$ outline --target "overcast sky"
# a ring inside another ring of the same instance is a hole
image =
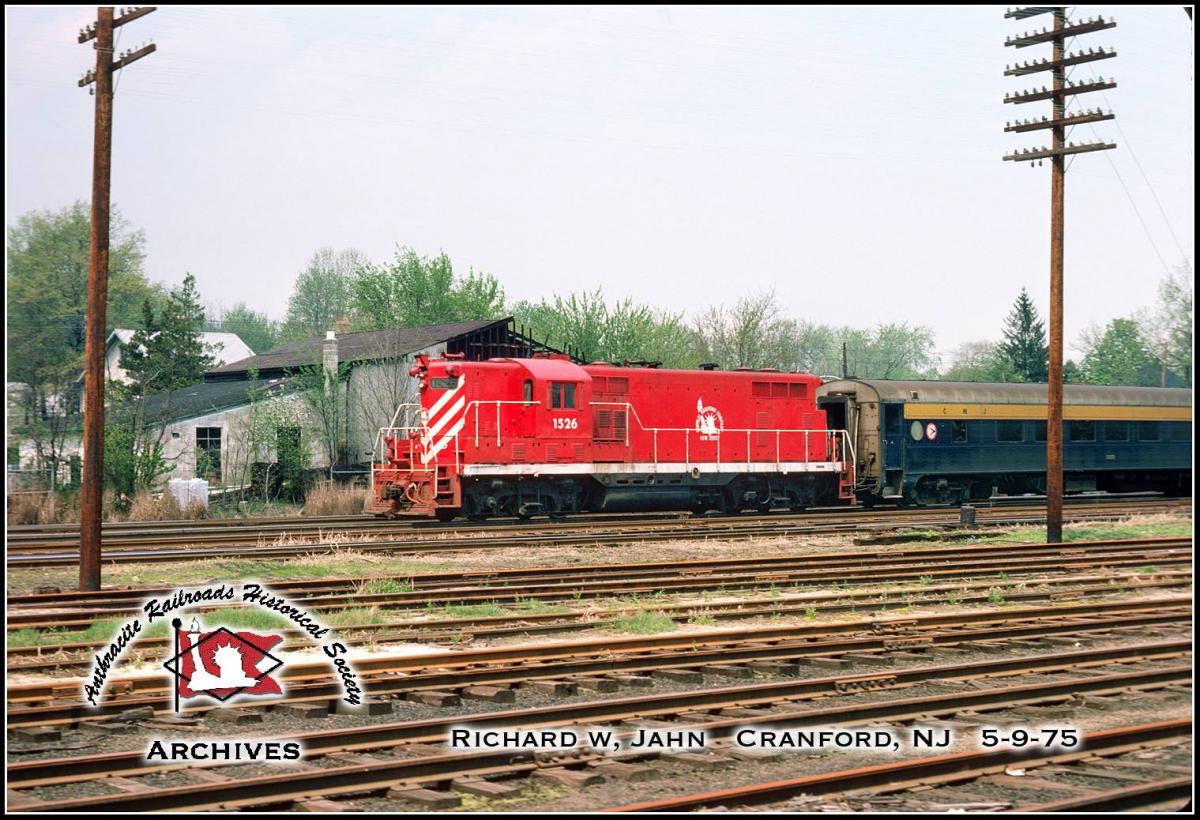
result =
[[[146,232],[150,278],[174,285],[190,270],[209,304],[243,302],[281,318],[294,277],[317,246],[355,247],[384,262],[399,243],[499,276],[512,300],[586,288],[690,312],[771,287],[794,318],[861,325],[904,320],[931,326],[944,353],[967,341],[994,337],[1020,286],[1027,286],[1044,312],[1048,293],[1049,169],[1001,162],[1004,152],[1049,140],[1002,133],[1005,119],[1049,114],[1049,104],[1003,105],[1005,92],[1049,83],[1048,74],[1013,81],[1002,76],[1005,63],[1049,55],[1049,46],[1006,50],[1004,38],[1050,20],[1005,21],[1002,8],[373,8],[164,7],[119,30],[118,51],[154,39],[159,51],[118,74],[112,194],[123,215]],[[1115,140],[1118,150],[1076,157],[1067,174],[1066,337],[1150,302],[1163,271],[1194,255],[1194,132],[1192,27],[1181,8],[1086,6],[1076,16],[1116,16],[1118,28],[1078,39],[1084,47],[1115,46],[1119,57],[1076,68],[1072,77],[1116,76],[1118,89],[1080,99],[1116,111],[1118,121],[1075,129],[1071,141]],[[75,85],[95,56],[76,36],[95,8],[6,8],[6,221],[30,209],[58,208],[90,195],[93,98]]]

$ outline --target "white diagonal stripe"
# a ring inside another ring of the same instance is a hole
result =
[[[451,407],[451,408],[440,416],[435,423],[422,434],[422,445],[427,446],[439,432],[442,429],[462,411],[465,405],[465,396],[461,396]]]
[[[426,450],[422,455],[422,462],[426,465],[443,449],[447,446],[450,442],[461,430],[465,423],[465,415],[441,438],[435,446]]]
[[[456,387],[444,393],[434,404],[428,411],[428,417],[431,418],[437,414],[462,388],[465,383],[465,375],[459,377]]]

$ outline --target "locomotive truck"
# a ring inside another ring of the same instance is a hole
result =
[[[583,511],[690,510],[694,512],[793,509],[853,500],[855,461],[852,441],[844,429],[830,429],[815,399],[821,379],[808,374],[758,370],[683,370],[576,363],[561,354],[471,361],[452,356],[433,360],[419,355],[410,374],[417,379],[419,402],[399,407],[390,427],[380,431],[367,511],[381,516],[468,517],[554,515]]]

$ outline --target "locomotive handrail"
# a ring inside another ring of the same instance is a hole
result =
[[[464,410],[464,420],[472,407],[476,407],[475,418],[475,431],[474,442],[475,446],[479,447],[479,416],[478,405],[496,404],[496,443],[498,448],[501,444],[500,423],[500,405],[542,406],[542,402],[531,400],[473,400],[467,404]],[[457,443],[457,434],[455,438]]]
[[[804,435],[805,462],[808,461],[810,434],[820,434],[837,440],[841,447],[830,447],[830,455],[848,455],[851,467],[856,467],[856,455],[851,437],[847,430],[822,428],[723,428],[715,433],[716,461],[721,464],[721,440],[727,434],[745,434],[747,450],[746,461],[752,463],[751,433],[775,434],[775,464],[781,464],[782,438],[784,434]],[[427,429],[423,418],[416,424],[398,426],[394,424],[404,407],[420,409],[420,404],[407,403],[399,406],[392,419],[392,426],[380,428],[376,441],[380,454],[380,463],[386,463],[387,455],[382,443],[390,435],[395,440],[402,436],[408,439],[410,469],[414,471],[431,472],[437,467],[427,463],[423,468],[417,467],[414,432],[423,432]],[[651,427],[643,423],[635,406],[629,402],[593,401],[588,405],[620,407],[631,413],[640,430],[652,435],[654,464],[658,464],[659,434],[684,434],[685,462],[691,464],[691,434],[709,435],[694,427]],[[476,400],[466,403],[462,419],[474,408],[474,444],[479,447],[481,433],[479,423],[481,407],[494,405],[496,412],[496,443],[498,447],[502,444],[501,419],[501,405],[515,405],[525,407],[543,407],[544,402],[536,400]],[[630,424],[625,424],[625,447],[630,443]],[[458,458],[458,433],[454,437],[455,460]]]
[[[749,453],[749,433],[776,433],[776,464],[780,463],[780,435],[784,433],[805,434],[805,452],[807,460],[809,434],[816,433],[827,435],[833,434],[843,442],[844,452],[849,453],[851,465],[856,464],[856,456],[848,432],[840,429],[822,428],[724,428],[717,433],[717,462],[720,463],[720,437],[727,433],[746,433]],[[668,433],[685,433],[685,463],[690,463],[690,433],[700,432],[695,428],[647,427],[641,420],[636,408],[630,402],[589,402],[593,405],[603,405],[623,407],[632,412],[633,417],[641,430],[653,434],[655,463],[658,463],[657,454],[657,436],[659,432]],[[628,424],[626,424],[626,443],[628,446]]]

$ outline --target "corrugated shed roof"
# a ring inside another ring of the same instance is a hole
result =
[[[357,362],[393,358],[425,349],[462,335],[475,332],[510,320],[498,319],[340,334],[336,335],[339,362]],[[315,336],[302,340],[298,340],[272,350],[209,370],[207,375],[218,377],[245,373],[253,368],[262,373],[297,369],[321,364],[324,336]]]
[[[864,385],[877,394],[879,401],[1010,404],[1044,404],[1047,400],[1047,385],[1043,383],[984,383],[926,380],[896,380],[842,379],[825,383],[818,390],[819,395],[840,392],[852,392]],[[1185,388],[1175,388],[1066,384],[1064,388],[1064,404],[1081,405],[1165,406],[1192,406],[1192,390]]]

